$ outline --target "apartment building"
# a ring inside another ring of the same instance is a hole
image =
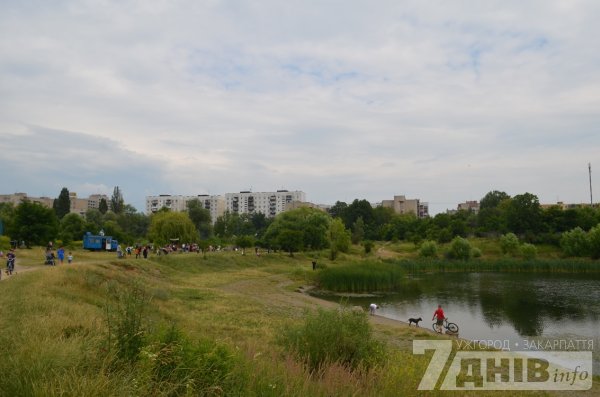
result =
[[[428,206],[428,202],[421,202],[420,199],[408,199],[403,195],[397,195],[391,200],[383,200],[381,204],[384,207],[393,209],[395,213],[400,214],[407,214],[411,213],[415,214],[418,218],[424,218],[429,217]]]
[[[84,216],[88,209],[98,209],[100,201],[103,197],[108,202],[109,198],[103,194],[96,194],[92,195],[88,198],[78,198],[76,192],[69,192],[70,206],[70,212],[79,214],[79,215]],[[29,196],[25,193],[13,193],[15,194],[0,195],[0,203],[5,203],[9,202],[16,206],[24,200],[27,200],[31,202],[38,203],[48,208],[53,208],[55,198],[45,197],[33,197]]]
[[[187,205],[188,201],[195,199],[199,200],[202,206],[210,212],[212,222],[214,223],[219,216],[223,215],[226,209],[224,197],[217,195],[189,195],[191,196],[162,194],[157,196],[146,196],[146,214],[154,213],[163,208],[166,208],[175,212],[182,212],[187,210]]]
[[[274,192],[260,192],[242,191],[238,193],[229,193],[225,194],[226,209],[232,213],[245,214],[262,213],[269,217],[274,217],[278,214],[285,211],[290,203],[295,202],[306,202],[305,192],[299,191],[278,190]]]
[[[53,198],[45,197],[33,197],[29,196],[25,193],[16,193],[10,194],[0,195],[0,203],[11,203],[16,206],[20,204],[22,201],[27,200],[34,203],[38,203],[48,208],[52,208],[54,200]]]
[[[476,201],[467,201],[463,203],[459,203],[457,207],[458,212],[459,211],[463,211],[472,212],[476,214],[479,212],[480,207],[478,201],[474,200]]]

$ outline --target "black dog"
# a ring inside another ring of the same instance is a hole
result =
[[[409,326],[414,322],[417,327],[419,326],[418,322],[422,321],[422,318],[420,317],[418,318],[409,318]]]

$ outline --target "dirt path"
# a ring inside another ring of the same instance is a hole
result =
[[[12,275],[7,274],[6,269],[7,268],[1,268],[0,271],[1,275],[0,276],[0,281],[4,281],[14,277],[21,273],[23,273],[38,270],[42,268],[43,267],[36,266],[26,267],[20,266],[16,263]]]

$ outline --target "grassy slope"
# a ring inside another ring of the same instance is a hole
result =
[[[109,365],[106,352],[106,338],[105,309],[112,304],[110,292],[137,280],[152,297],[146,315],[150,329],[157,329],[174,322],[192,338],[207,337],[221,341],[240,352],[245,361],[238,371],[248,378],[243,395],[351,395],[380,396],[415,395],[418,383],[428,364],[429,357],[412,356],[412,339],[435,337],[428,332],[382,321],[374,322],[375,334],[389,346],[390,360],[385,366],[368,373],[351,373],[334,365],[327,368],[321,378],[308,375],[301,366],[283,354],[273,341],[282,325],[292,321],[301,321],[304,311],[325,303],[292,291],[311,280],[310,260],[315,255],[290,257],[277,254],[243,257],[238,253],[211,253],[206,260],[195,254],[172,255],[147,261],[131,259],[117,260],[113,254],[75,251],[75,264],[52,267],[41,266],[42,250],[18,250],[19,267],[40,267],[34,271],[23,272],[0,283],[0,343],[4,347],[0,352],[0,395],[146,395],[147,391],[138,377],[141,371],[137,368],[113,370]],[[338,259],[338,263],[357,258],[357,249],[355,254]],[[489,393],[495,395],[514,395],[510,393]],[[434,392],[423,395],[435,395],[444,393]],[[387,246],[385,253],[394,251]]]

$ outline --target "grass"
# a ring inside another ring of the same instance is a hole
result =
[[[280,253],[260,256],[232,253],[209,253],[207,260],[196,254],[178,254],[161,257],[117,260],[114,254],[74,251],[75,263],[53,267],[43,266],[43,249],[17,250],[18,266],[36,270],[19,273],[0,283],[0,331],[0,396],[106,396],[185,395],[187,382],[203,386],[194,390],[197,395],[288,396],[384,396],[415,395],[417,386],[431,357],[412,355],[411,343],[414,338],[437,337],[404,326],[374,325],[373,336],[386,347],[387,360],[369,369],[352,370],[342,363],[330,363],[314,373],[277,344],[277,337],[285,326],[303,323],[307,311],[326,304],[292,291],[296,286],[311,282],[317,273],[346,266],[362,257],[362,253],[343,255],[334,263],[324,259],[326,253],[297,254],[292,258]],[[149,299],[144,311],[141,354],[125,365],[108,343],[107,308],[118,306],[120,293],[129,289],[134,284],[146,292]],[[204,384],[206,368],[214,368],[211,363],[222,365],[217,379]],[[313,273],[311,263],[316,254],[327,269]],[[499,392],[487,394],[495,396],[523,395],[520,393]],[[174,324],[179,336],[168,336],[166,331]],[[195,361],[185,357],[191,354],[210,358]],[[157,366],[154,355],[164,360],[164,365]],[[390,266],[374,261],[373,266]],[[452,396],[473,394],[456,392]],[[424,395],[446,394],[439,392],[431,392]]]

